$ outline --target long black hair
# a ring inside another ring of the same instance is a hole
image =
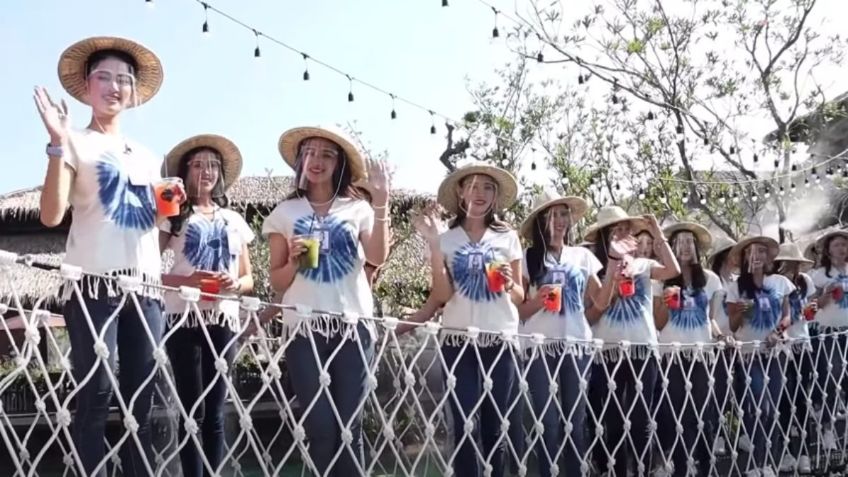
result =
[[[126,52],[114,49],[104,49],[96,51],[89,56],[86,61],[84,70],[87,78],[96,68],[99,64],[101,62],[107,59],[112,58],[119,60],[127,64],[128,66],[129,73],[135,76],[136,72],[138,69],[138,65],[134,57]]]
[[[603,280],[605,276],[608,259],[608,251],[610,244],[610,235],[612,230],[612,226],[607,226],[598,231],[596,240],[594,246],[594,253],[596,257],[602,265],[602,267],[597,274],[599,279]]]
[[[835,238],[841,238],[846,239],[841,235],[835,234],[828,237],[824,240],[820,251],[819,252],[819,259],[821,266],[825,268],[825,275],[829,278],[831,278],[831,270],[833,266],[832,260],[829,255],[829,251],[830,245]]]
[[[489,228],[496,232],[502,233],[510,230],[510,226],[499,218],[495,212],[493,205],[487,212],[484,218],[485,225]],[[449,228],[452,229],[461,226],[467,217],[467,212],[460,199],[458,202],[459,206],[454,220],[449,224]],[[467,176],[459,182],[459,186],[463,187],[466,181],[471,176]],[[497,182],[493,177],[486,175],[488,177],[497,184]],[[453,190],[451,193],[455,193]],[[497,203],[497,198],[495,200]]]
[[[807,282],[800,271],[800,265],[797,265],[796,271],[790,279],[796,287],[799,292],[801,297],[807,297]],[[774,261],[774,269],[779,270],[782,272],[784,267],[788,265],[793,262],[787,261]]]
[[[547,239],[551,236],[549,226],[550,221],[545,218],[545,214],[551,210],[551,206],[537,214],[532,225],[532,242],[526,253],[526,262],[531,285],[537,285],[542,280],[547,272],[547,268],[545,264],[545,259],[547,251]],[[569,228],[566,232],[563,241],[564,247],[569,244],[571,225],[569,223]]]
[[[750,267],[748,255],[746,252],[750,247],[758,244],[755,242],[747,245],[741,252],[742,257],[740,267],[740,274],[737,283],[738,290],[741,298],[743,296],[753,300],[756,296],[756,292],[762,290],[762,287],[758,287],[754,280],[754,275],[749,271]],[[764,278],[772,273],[768,264],[764,264],[763,271]]]
[[[212,202],[221,208],[227,208],[229,205],[229,200],[224,191],[224,184],[226,179],[224,175],[223,160],[218,150],[204,146],[199,146],[188,151],[181,157],[178,164],[177,173],[182,180],[187,185],[190,160],[197,154],[201,152],[208,152],[214,155],[221,165],[219,168],[218,181],[213,188],[212,197]],[[176,216],[168,218],[171,224],[171,236],[178,236],[184,227],[185,223],[192,214],[195,203],[195,198],[189,195],[186,201],[180,205],[180,213]]]
[[[724,250],[715,254],[712,258],[711,270],[723,281],[722,273],[722,269],[724,265],[728,258],[731,248],[728,248]]]
[[[697,239],[694,243],[695,261],[691,266],[692,271],[691,276],[692,283],[691,284],[692,288],[698,290],[703,289],[706,285],[706,276],[701,262],[700,249]],[[682,273],[664,282],[664,287],[677,286],[681,288],[685,288],[684,278]],[[671,234],[669,241],[671,244],[675,244],[677,239],[684,233],[692,233],[687,230],[678,230]]]
[[[348,198],[363,199],[362,192],[360,189],[352,185],[353,181],[349,158],[342,147],[334,142],[331,141],[337,154],[338,160],[332,176],[332,182],[334,190],[338,191],[338,196]],[[310,137],[303,140],[298,144],[295,168],[294,191],[286,197],[286,200],[295,199],[306,196],[306,189],[301,189],[300,185],[303,181],[304,167],[305,161],[302,156],[303,145],[310,139],[315,139]]]

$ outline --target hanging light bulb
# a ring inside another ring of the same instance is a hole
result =
[[[640,200],[645,200],[646,196],[644,189],[645,188],[640,188],[638,196],[639,201]]]
[[[780,196],[784,196],[786,191],[785,190],[784,186],[781,185],[778,193]]]
[[[734,192],[732,196],[732,201],[735,203],[739,203],[740,199],[738,192]]]
[[[688,192],[684,192],[682,196],[682,201],[684,204],[684,205],[689,203],[689,196]]]
[[[678,142],[684,141],[685,140],[684,129],[683,125],[677,125],[676,128],[676,134]]]
[[[791,183],[790,184],[790,193],[794,193],[796,190],[796,186],[794,182],[793,182]]]
[[[726,201],[726,195],[723,191],[723,193],[721,193],[718,199],[718,200],[720,204],[724,204]]]
[[[736,149],[734,145],[731,145],[729,148],[729,154],[732,154],[730,155],[736,154]]]
[[[390,95],[392,102],[392,109],[390,115],[391,120],[397,119],[397,114],[395,106],[395,101],[396,97],[392,92]]]
[[[699,194],[699,202],[701,205],[705,205],[707,202],[707,198],[706,194]]]
[[[614,186],[616,191],[620,191],[620,185],[617,181]]]
[[[619,104],[619,99],[617,95],[616,94],[612,94],[611,99],[612,104],[616,105]]]
[[[771,192],[769,187],[766,187],[764,193],[764,197],[765,199],[769,199],[771,196]]]
[[[434,112],[430,109],[429,113],[431,117],[431,123],[430,134],[434,136],[437,132],[437,130],[435,124]]]
[[[253,31],[255,35],[256,42],[256,46],[254,52],[254,58],[259,58],[261,57],[261,53],[259,45],[259,33],[257,30],[253,30]]]
[[[810,186],[810,182],[808,177],[805,177],[804,184],[805,187],[809,188]]]
[[[563,176],[561,179],[561,183],[564,185],[568,185],[570,181],[568,177],[569,176]]]
[[[531,163],[531,170],[534,171],[538,168],[537,167],[535,160],[534,159]]]
[[[310,79],[310,74],[308,70],[308,60],[309,56],[305,53],[301,53],[302,56],[304,61],[305,67],[303,75],[303,80],[305,81],[309,81]]]
[[[442,7],[448,7],[448,0],[442,0]]]
[[[495,7],[492,7],[493,12],[495,17],[494,22],[494,26],[492,32],[492,37],[494,38],[498,38],[499,36],[499,31],[497,25],[498,16],[499,12]]]
[[[543,51],[539,51],[536,58],[537,62],[542,63],[544,60],[544,56],[542,52]]]
[[[201,2],[202,5],[204,9],[204,21],[202,27],[202,32],[205,37],[207,37],[210,35],[210,31],[208,21],[208,4],[205,2]]]
[[[584,76],[581,74],[579,74],[578,77],[578,83],[579,85],[583,85],[585,82]]]
[[[826,169],[826,178],[828,179],[832,179],[834,173],[833,169],[829,167],[829,168]]]
[[[651,121],[655,119],[655,117],[653,111],[648,111],[647,115],[646,116],[646,120]]]
[[[791,170],[792,172],[796,172],[798,171],[798,167],[797,164],[792,164],[791,166]]]
[[[709,138],[706,136],[704,136],[703,141],[704,146],[709,146],[710,144]]]
[[[843,169],[841,175],[843,179],[848,178],[848,169]]]

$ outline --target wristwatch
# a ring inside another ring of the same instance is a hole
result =
[[[48,156],[61,158],[64,154],[64,150],[62,146],[54,146],[48,143],[46,147],[46,153]]]

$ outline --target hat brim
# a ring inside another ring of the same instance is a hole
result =
[[[357,147],[348,139],[341,135],[320,127],[297,127],[286,131],[279,137],[278,148],[281,155],[291,168],[296,171],[298,150],[302,141],[311,138],[322,138],[337,144],[345,153],[351,173],[351,184],[363,181],[367,178],[363,156]]]
[[[647,222],[644,218],[636,216],[628,216],[607,220],[601,223],[596,223],[591,225],[584,236],[584,241],[589,242],[597,242],[599,232],[605,228],[622,222],[629,221],[631,224],[631,233],[635,235],[640,232],[648,229]]]
[[[772,261],[779,262],[777,261],[786,262],[794,262],[806,267],[812,267],[815,262],[806,258],[800,257],[789,256],[777,255]]]
[[[708,266],[712,266],[714,262],[716,257],[723,252],[731,250],[737,243],[733,242],[715,249],[711,251],[707,259]]]
[[[163,176],[175,176],[179,170],[180,162],[185,154],[197,148],[203,147],[213,149],[220,154],[222,162],[221,166],[224,178],[224,188],[228,190],[240,176],[243,164],[242,156],[237,146],[227,138],[212,134],[203,134],[191,137],[177,144],[166,156],[162,170]]]
[[[567,206],[570,212],[572,223],[580,220],[585,214],[588,208],[588,204],[584,199],[574,196],[569,196],[549,201],[542,204],[533,209],[522,223],[520,227],[520,233],[522,237],[528,238],[532,238],[532,228],[537,216],[544,211],[552,207],[559,205],[563,205]]]
[[[483,165],[474,165],[460,168],[449,174],[442,182],[439,187],[437,197],[438,203],[450,213],[459,214],[459,200],[456,188],[464,178],[474,175],[485,175],[491,177],[498,185],[498,194],[495,209],[500,211],[511,206],[516,200],[518,191],[516,179],[509,172],[493,166]]]
[[[676,232],[686,231],[692,233],[696,238],[698,243],[699,251],[703,253],[708,251],[712,245],[712,234],[706,228],[699,224],[690,222],[680,222],[666,227],[663,231],[666,237],[669,237]]]
[[[769,256],[772,261],[779,255],[779,243],[770,237],[760,236],[756,237],[749,237],[738,242],[731,250],[728,256],[729,259],[739,267],[742,263],[740,255],[742,251],[750,245],[756,243],[764,245],[768,248]]]
[[[151,50],[136,42],[128,39],[116,37],[92,37],[80,41],[67,48],[60,57],[58,65],[58,75],[63,88],[73,97],[84,104],[90,105],[86,85],[87,79],[86,70],[88,61],[93,53],[104,50],[116,50],[126,53],[134,59],[137,67],[135,74],[136,82],[135,86],[136,96],[136,101],[127,107],[143,104],[150,100],[159,90],[163,81],[163,68],[160,60]]]
[[[825,252],[824,247],[824,243],[830,238],[836,236],[840,236],[844,238],[848,239],[848,231],[837,230],[826,233],[817,239],[815,243],[816,250],[818,254],[822,254]]]

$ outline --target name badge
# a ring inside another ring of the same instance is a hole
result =
[[[842,288],[844,292],[848,292],[848,279],[844,279],[840,280]]]
[[[688,296],[684,298],[684,308],[688,309],[692,309],[695,308],[695,300],[692,296]]]
[[[758,303],[761,310],[766,311],[770,311],[771,309],[771,301],[769,297],[765,296],[758,298]]]
[[[564,273],[560,271],[556,271],[551,273],[551,279],[552,283],[559,284],[564,284],[565,282],[565,273]]]

